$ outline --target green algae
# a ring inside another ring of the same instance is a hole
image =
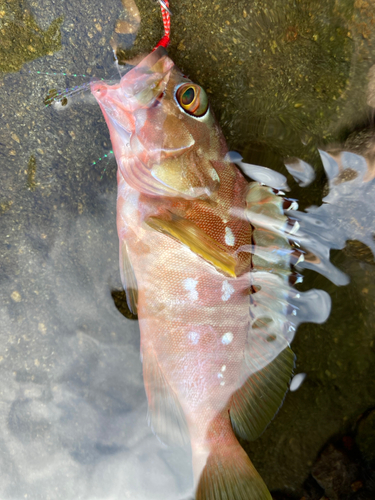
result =
[[[13,203],[11,200],[5,200],[1,202],[0,203],[0,216],[7,212],[11,207]]]
[[[25,63],[46,55],[51,55],[55,52],[61,49],[61,39],[60,26],[63,20],[61,17],[54,20],[45,32],[38,25],[24,0],[0,0],[0,72],[6,73],[19,71]]]

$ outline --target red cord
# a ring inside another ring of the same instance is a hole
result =
[[[169,12],[165,9],[161,3],[160,3],[163,20],[164,30],[164,35],[158,43],[153,49],[154,51],[157,47],[162,46],[166,49],[170,42],[170,16]],[[169,0],[163,0],[163,1],[167,8],[169,8]]]

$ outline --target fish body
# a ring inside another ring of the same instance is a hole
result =
[[[271,499],[267,488],[239,443],[234,432],[247,439],[255,439],[265,428],[282,402],[293,369],[294,357],[284,336],[272,333],[277,328],[282,332],[285,325],[280,311],[270,320],[264,319],[264,311],[275,297],[283,310],[288,306],[284,292],[289,273],[289,245],[286,239],[252,225],[246,215],[250,208],[261,207],[284,225],[286,219],[280,208],[280,199],[272,190],[257,183],[249,184],[236,166],[226,159],[227,147],[203,89],[186,78],[176,67],[163,48],[159,47],[122,77],[118,85],[95,82],[90,85],[107,122],[118,167],[117,225],[120,244],[120,269],[130,308],[139,316],[144,381],[149,405],[149,418],[154,431],[166,443],[191,443],[197,499]],[[251,252],[256,239],[274,249],[282,243],[285,253],[278,257],[279,270],[265,284],[264,300],[254,301],[258,289],[253,278],[254,271],[267,272],[270,265],[262,257]],[[280,295],[274,291],[281,282]]]

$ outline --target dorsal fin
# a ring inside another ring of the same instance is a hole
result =
[[[287,346],[273,361],[263,368],[249,376],[241,388],[233,394],[230,409],[230,416],[233,427],[236,433],[242,438],[252,441],[259,437],[273,418],[282,404],[292,375],[295,361],[295,356],[292,350]]]
[[[120,255],[120,273],[123,286],[126,294],[126,298],[127,304],[131,312],[135,315],[137,315],[138,297],[138,287],[134,271],[128,255],[127,245],[125,240],[121,240],[119,249]]]
[[[189,433],[184,413],[176,394],[168,382],[159,363],[156,355],[152,347],[142,350],[143,362],[143,374],[149,409],[148,418],[149,423],[154,433],[158,436],[160,440],[166,444],[176,444],[182,446],[190,442]]]
[[[237,262],[235,258],[229,254],[225,246],[216,241],[207,234],[193,222],[186,219],[180,218],[173,220],[167,220],[156,217],[151,217],[146,220],[148,226],[171,237],[185,245],[193,252],[216,267],[216,269],[229,276],[236,277],[235,269]]]

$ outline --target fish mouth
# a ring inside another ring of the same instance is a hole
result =
[[[164,93],[169,81],[171,71],[174,66],[173,62],[167,55],[164,47],[160,47],[142,59],[140,63],[127,72],[121,79],[119,83],[112,85],[106,82],[98,81],[91,82],[91,91],[101,107],[105,117],[107,117],[119,124],[122,122],[122,115],[128,116],[138,109],[143,108],[150,108],[159,96]],[[134,130],[134,123],[123,126],[127,131]]]

